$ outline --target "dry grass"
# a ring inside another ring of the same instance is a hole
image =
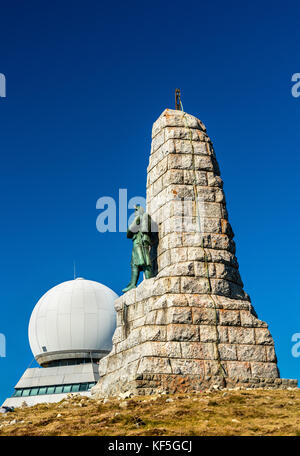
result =
[[[18,408],[15,412],[0,416],[0,436],[67,436],[99,435],[118,436],[122,435],[131,436],[141,435],[160,436],[249,436],[253,435],[268,436],[291,436],[300,435],[300,390],[294,390],[242,390],[205,392],[194,394],[163,395],[144,397],[138,397],[122,400],[114,398],[105,403],[101,400],[90,399],[80,396],[74,396],[55,404],[42,404],[31,407]]]

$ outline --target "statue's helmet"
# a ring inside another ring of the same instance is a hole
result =
[[[143,207],[137,204],[136,206],[135,204],[135,211],[140,214],[141,214],[141,215],[145,212]]]

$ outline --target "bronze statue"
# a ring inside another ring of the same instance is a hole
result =
[[[150,256],[151,238],[151,219],[141,206],[137,205],[135,208],[135,215],[134,220],[128,228],[127,233],[127,238],[132,239],[133,243],[131,262],[131,280],[127,287],[122,290],[124,293],[133,288],[135,288],[138,280],[140,271],[143,271],[146,279],[152,278],[152,265]]]

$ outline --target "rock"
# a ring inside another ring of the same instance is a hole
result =
[[[128,402],[126,401],[122,402],[119,404],[120,409],[121,408],[127,408],[128,406]]]
[[[144,426],[146,424],[141,418],[137,417],[134,418],[134,422],[136,426],[137,427]]]
[[[14,407],[3,406],[1,407],[0,408],[0,414],[11,413],[9,412],[14,412]]]
[[[213,386],[212,384],[212,389],[216,390],[220,390],[221,389],[219,385],[215,384]]]
[[[121,393],[119,394],[119,398],[121,399],[125,399],[130,397],[134,394],[130,391],[125,391],[127,392]]]

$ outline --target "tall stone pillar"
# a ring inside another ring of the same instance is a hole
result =
[[[153,262],[155,266],[155,277],[144,281],[136,288],[129,291],[115,301],[117,324],[111,353],[99,362],[100,381],[93,389],[93,394],[100,396],[115,395],[128,390],[136,394],[149,394],[160,391],[170,392],[200,390],[216,384],[220,386],[276,387],[297,386],[297,380],[280,379],[278,371],[274,343],[266,323],[258,319],[249,297],[244,291],[235,254],[234,235],[228,220],[222,180],[212,143],[202,122],[193,116],[181,111],[166,109],[154,124],[152,131],[152,144],[147,176],[147,209],[157,230],[156,244],[153,248]]]

